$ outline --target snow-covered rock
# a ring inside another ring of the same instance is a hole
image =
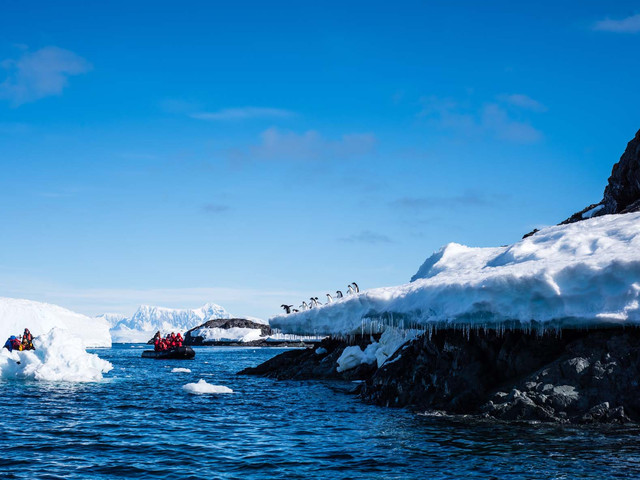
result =
[[[47,333],[37,336],[34,340],[35,350],[10,352],[4,348],[0,353],[0,379],[10,379],[14,378],[46,381],[87,382],[103,380],[103,373],[111,371],[112,365],[108,362],[101,359],[96,355],[87,353],[80,338],[69,335],[67,329],[53,328]]]
[[[364,350],[358,346],[350,346],[345,349],[337,361],[337,371],[342,372],[356,367],[361,364],[366,363],[371,364],[375,362],[378,368],[382,366],[402,345],[416,337],[420,332],[417,330],[406,330],[394,328],[387,328],[381,336],[378,342],[373,342],[366,346]]]
[[[515,322],[527,327],[532,321],[551,326],[586,325],[618,323],[640,324],[640,213],[598,216],[580,222],[546,228],[510,246],[493,248],[472,248],[450,243],[425,261],[410,283],[401,286],[372,289],[308,311],[273,317],[270,324],[286,333],[303,334],[345,334],[377,331],[390,324],[401,328],[426,327],[435,324],[458,325],[492,325]]]
[[[130,317],[123,317],[112,326],[111,333],[114,342],[120,343],[129,342],[147,342],[158,330],[163,333],[176,332],[183,333],[211,319],[228,319],[233,316],[222,307],[216,304],[210,303],[196,309],[175,309],[163,307],[143,305]],[[107,319],[116,319],[119,314],[105,314],[101,316]]]
[[[46,334],[53,328],[59,328],[67,330],[68,334],[80,338],[84,347],[111,347],[111,337],[109,331],[109,324],[106,320],[93,318],[68,310],[59,306],[35,301],[0,297],[0,339],[4,342],[11,335],[21,335],[25,328],[29,328],[32,334],[36,337]]]
[[[222,328],[202,328],[192,332],[192,336],[202,338],[203,343],[218,342],[236,342],[245,343],[260,340],[264,338],[260,329],[233,327],[228,329]]]

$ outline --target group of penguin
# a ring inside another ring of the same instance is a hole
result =
[[[302,311],[308,310],[319,306],[323,304],[318,301],[318,297],[311,297],[308,305],[304,300],[298,309],[291,308],[294,306],[292,305],[281,304],[281,308],[285,309],[286,314],[295,313]],[[353,295],[360,292],[357,282],[353,282],[347,286],[347,295]],[[326,294],[327,300],[327,304],[333,302],[333,297],[328,293]],[[336,290],[336,298],[341,298],[344,296],[341,290]]]

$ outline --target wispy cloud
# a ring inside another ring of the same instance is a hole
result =
[[[253,119],[289,118],[295,116],[294,112],[288,110],[276,108],[257,107],[247,106],[248,107],[229,108],[211,112],[200,112],[192,113],[188,116],[195,119],[211,121],[233,121]]]
[[[493,134],[496,138],[517,143],[529,144],[539,142],[543,137],[542,132],[525,122],[515,120],[502,108],[495,104],[487,104],[482,108],[480,124],[483,128]]]
[[[498,96],[499,100],[507,104],[520,108],[537,112],[544,112],[548,110],[547,107],[540,102],[526,95],[522,94],[503,94]]]
[[[15,298],[23,298],[57,304],[78,312],[91,316],[109,312],[128,314],[134,313],[137,307],[142,304],[156,305],[174,308],[196,308],[208,302],[217,303],[236,315],[243,315],[247,314],[266,317],[278,312],[279,306],[285,298],[305,298],[306,292],[282,289],[267,289],[220,287],[213,286],[174,288],[87,288],[62,285],[40,279],[5,274],[0,270],[0,289],[3,295]]]
[[[7,72],[6,78],[0,85],[0,98],[8,100],[15,106],[34,101],[51,95],[61,95],[64,88],[68,86],[69,77],[88,72],[92,67],[88,61],[73,52],[53,46],[49,46],[32,52],[26,51],[17,59],[6,59],[0,64]]]
[[[419,117],[427,118],[433,124],[440,128],[456,131],[459,135],[472,136],[489,135],[497,139],[518,143],[530,144],[540,141],[543,137],[543,133],[527,122],[513,116],[517,112],[507,111],[505,105],[525,110],[544,111],[542,104],[522,94],[498,96],[498,103],[494,102],[485,103],[479,108],[474,108],[451,99],[444,99],[434,96],[421,98],[423,109],[418,113]]]
[[[224,204],[208,203],[204,205],[203,204],[202,209],[203,211],[208,214],[217,214],[225,212],[229,210],[230,206]]]
[[[640,14],[635,14],[622,19],[617,20],[608,18],[596,22],[593,26],[593,30],[598,31],[602,31],[618,33],[636,33],[640,32]]]
[[[379,244],[386,244],[393,243],[393,240],[389,236],[368,230],[361,231],[362,232],[345,237],[337,239],[342,242],[356,243],[360,243],[372,245]]]
[[[326,138],[313,129],[299,134],[291,131],[282,131],[276,128],[271,128],[262,132],[260,136],[260,143],[251,147],[247,153],[251,158],[265,160],[306,161],[343,159],[356,157],[371,153],[375,150],[376,140],[375,135],[368,133],[359,133],[342,135],[339,139],[332,139]]]
[[[389,205],[393,208],[397,208],[409,210],[443,209],[474,208],[495,205],[505,200],[506,195],[488,194],[471,191],[467,191],[460,194],[448,196],[425,196],[417,197],[411,196],[403,197],[393,201]]]

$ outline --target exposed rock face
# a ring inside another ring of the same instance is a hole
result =
[[[560,224],[571,223],[595,216],[610,214],[628,213],[640,211],[640,129],[629,143],[619,162],[614,165],[605,190],[603,198],[599,203],[591,205],[573,215]]]
[[[302,350],[294,350],[283,353],[254,368],[247,368],[239,374],[258,375],[280,379],[289,379],[306,380],[310,379],[323,380],[359,380],[371,377],[377,368],[376,364],[363,364],[356,368],[339,373],[336,369],[338,359],[348,344],[343,341],[327,338],[316,346]],[[364,346],[369,342],[361,337],[349,343],[357,345]]]
[[[440,410],[448,413],[481,415],[506,420],[526,420],[580,423],[604,422],[621,423],[640,420],[640,329],[613,328],[594,330],[563,330],[560,336],[553,332],[543,334],[509,331],[503,334],[493,331],[465,334],[459,330],[442,330],[429,338],[425,335],[404,345],[379,370],[373,365],[364,365],[341,374],[336,371],[336,361],[347,344],[336,340],[326,340],[322,345],[324,351],[319,355],[312,349],[284,353],[253,369],[247,369],[241,373],[262,375],[283,379],[366,379],[359,393],[365,401],[385,406],[408,407],[420,411]]]

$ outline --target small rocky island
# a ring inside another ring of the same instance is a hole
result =
[[[210,320],[187,331],[184,336],[184,344],[190,346],[231,346],[254,347],[304,347],[314,344],[307,338],[296,336],[276,335],[268,324],[260,323],[246,318],[221,318]]]
[[[587,319],[584,310],[571,305],[573,291],[564,292],[572,283],[558,284],[562,275],[548,281],[557,293],[531,288],[531,306],[550,298],[562,314],[557,320],[546,318],[543,323],[533,312],[529,321],[485,322],[468,317],[468,324],[441,321],[432,325],[424,322],[417,333],[395,346],[388,357],[372,356],[366,352],[384,341],[380,333],[355,332],[349,335],[335,335],[308,349],[285,352],[254,368],[245,369],[241,374],[262,375],[280,379],[362,380],[354,390],[365,401],[384,406],[410,408],[418,412],[440,412],[514,421],[544,421],[545,422],[587,424],[640,422],[640,318],[638,317],[638,291],[640,291],[640,258],[635,256],[635,243],[629,243],[631,258],[596,265],[597,274],[605,276],[601,288],[588,289],[591,278],[583,265],[571,266],[569,272],[579,278],[584,275],[583,297],[578,296],[578,305],[593,302],[593,316]],[[557,236],[565,244],[551,244],[552,248],[566,248],[572,239],[565,232],[575,232],[575,228],[570,226],[584,221],[579,234],[587,238],[597,256],[602,243],[608,244],[609,237],[589,238],[591,225],[634,242],[640,228],[640,130],[614,167],[602,201],[590,205],[560,224],[574,230],[561,230],[566,237]],[[321,311],[305,313],[297,328],[326,324],[340,317],[334,305],[327,321]],[[611,297],[625,295],[626,307],[598,312],[601,304],[607,304],[607,287],[611,285]],[[490,267],[508,265],[517,255],[512,250],[498,251]],[[524,236],[527,249],[536,246],[538,230]],[[420,269],[432,270],[448,252],[429,260]],[[347,353],[361,354],[362,360],[345,368]],[[375,317],[369,309],[355,318],[353,324]],[[396,318],[381,328],[405,329]],[[345,302],[346,319],[352,312],[361,312]],[[613,220],[604,225],[594,218],[608,216]],[[413,317],[414,323],[420,320],[419,315],[435,314],[422,310]],[[284,318],[275,323],[296,325]],[[403,295],[410,295],[414,292],[406,287]],[[613,293],[617,285],[621,293]]]

